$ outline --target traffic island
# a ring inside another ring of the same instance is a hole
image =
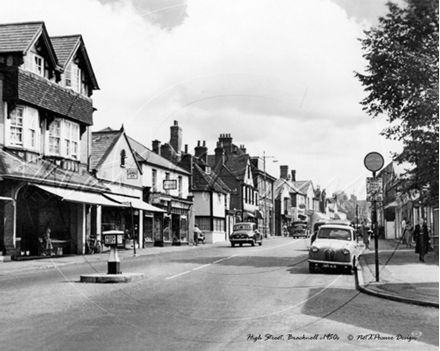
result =
[[[122,273],[120,269],[120,262],[117,251],[117,245],[122,243],[124,232],[120,231],[107,231],[102,233],[105,245],[110,247],[110,254],[108,262],[108,274],[92,274],[84,275],[80,276],[80,282],[91,283],[121,283],[119,282],[127,283],[144,278],[144,274],[140,273]]]
[[[128,283],[133,281],[140,280],[144,278],[144,274],[140,273],[123,273],[119,274],[98,274],[80,275],[80,282],[89,283]]]

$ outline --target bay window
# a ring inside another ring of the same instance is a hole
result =
[[[50,155],[55,155],[74,159],[78,159],[79,145],[79,124],[66,120],[57,118],[52,121],[49,127],[48,136],[48,150],[47,150]]]

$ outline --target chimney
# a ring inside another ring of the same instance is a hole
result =
[[[281,166],[280,167],[280,178],[287,180],[288,180],[288,178],[289,166],[285,165]]]
[[[203,141],[203,146],[200,145],[200,141],[199,140],[196,148],[195,146],[195,156],[199,158],[205,162],[206,164],[207,162],[207,155],[208,151],[206,145],[206,141]]]
[[[171,131],[171,135],[170,144],[177,154],[180,154],[181,150],[182,142],[182,130],[178,125],[178,121],[174,121],[174,125],[170,127]]]
[[[217,142],[217,146],[215,150],[215,164],[217,165],[219,164],[224,165],[225,159],[225,151],[221,142]]]
[[[296,182],[296,170],[292,170],[291,173],[291,180],[294,182]]]
[[[241,149],[243,153],[246,153],[247,149],[246,151],[245,145],[240,145],[240,149]]]
[[[153,152],[159,155],[161,155],[161,142],[158,140],[154,140],[152,143]]]
[[[231,154],[233,150],[232,149],[232,138],[230,134],[220,134],[219,141],[221,143],[222,143],[224,149],[227,154]]]

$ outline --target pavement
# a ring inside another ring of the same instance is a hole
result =
[[[419,262],[419,255],[415,253],[415,247],[408,248],[397,240],[390,240],[378,239],[378,264],[376,269],[376,257],[374,243],[374,239],[370,245],[370,249],[365,249],[359,260],[359,265],[356,275],[356,284],[358,291],[378,297],[410,304],[439,308],[439,259],[438,252],[430,251],[425,257],[425,262]],[[378,269],[378,279],[375,277]]]
[[[359,266],[355,274],[356,287],[360,291],[377,297],[406,303],[439,308],[439,259],[438,252],[429,252],[425,257],[425,262],[420,262],[418,256],[414,251],[414,247],[409,248],[395,240],[378,239],[378,261],[379,279],[376,279],[376,257],[373,239],[370,245],[370,249],[365,249],[359,260]],[[87,262],[108,261],[109,257],[109,251],[100,254],[86,255],[68,255],[57,257],[49,257],[29,259],[25,260],[0,262],[0,277],[12,274],[35,270],[55,268],[62,266]],[[158,255],[169,252],[175,252],[187,250],[198,250],[224,244],[224,242],[212,244],[200,244],[196,247],[189,245],[136,249],[136,256],[151,255]],[[118,250],[119,260],[123,269],[123,259],[134,258],[134,250]]]

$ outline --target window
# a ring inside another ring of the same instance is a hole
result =
[[[33,54],[33,61],[32,70],[35,74],[36,73],[41,76],[44,76],[44,58],[36,54]]]
[[[61,127],[61,121],[60,119],[56,119],[50,124],[49,131],[49,154],[56,155],[60,155],[60,151]]]
[[[23,146],[23,116],[24,108],[22,107],[17,107],[11,112],[10,117],[10,141],[11,145]]]
[[[166,180],[169,180],[170,178],[170,173],[166,172],[165,177]],[[170,192],[167,188],[165,191],[166,194],[169,194]]]
[[[180,197],[182,194],[182,176],[179,176],[178,179],[178,193]]]
[[[123,149],[120,154],[120,165],[121,167],[125,167],[125,165],[126,153],[124,149]]]
[[[55,118],[52,122],[49,127],[48,148],[48,153],[51,155],[55,155],[62,156],[67,158],[78,159],[79,149],[79,125],[73,122],[62,119]]]
[[[78,65],[74,62],[72,62],[66,67],[65,74],[65,86],[70,88],[75,91],[79,93],[82,93],[82,72]]]
[[[14,110],[10,112],[9,117],[6,122],[6,126],[7,130],[6,137],[7,144],[11,146],[22,147],[24,148],[38,151],[39,147],[39,134],[40,136],[39,117],[38,110],[24,106],[17,106]]]
[[[157,171],[158,170],[154,169],[152,171],[152,190],[153,192],[157,191]]]
[[[64,138],[65,156],[68,157],[72,158],[77,159],[78,155],[78,146],[79,132],[79,128],[78,124],[68,121],[64,121]]]

